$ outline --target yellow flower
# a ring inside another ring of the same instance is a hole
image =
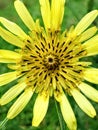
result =
[[[64,12],[64,8],[65,0],[52,0],[50,5],[49,0],[39,0],[41,7],[41,12],[45,28],[40,26],[39,20],[34,21],[24,5],[20,0],[16,0],[14,4],[15,4],[15,8],[18,14],[26,26],[29,28],[30,32],[29,34],[26,34],[19,26],[12,22],[0,16],[0,23],[6,28],[0,27],[0,35],[3,39],[12,44],[20,48],[14,51],[6,50],[0,50],[0,63],[8,63],[8,67],[13,71],[0,75],[0,86],[6,85],[12,81],[17,79],[17,84],[11,88],[1,97],[0,101],[0,105],[5,105],[11,101],[20,94],[21,94],[16,101],[11,107],[8,112],[6,120],[12,119],[18,115],[24,108],[30,100],[33,95],[33,93],[37,93],[38,95],[34,105],[33,111],[33,115],[32,126],[38,126],[41,122],[45,116],[48,108],[49,102],[49,98],[54,96],[54,97],[59,103],[63,117],[67,125],[70,130],[77,130],[77,125],[75,116],[70,104],[66,96],[67,94],[73,97],[79,106],[85,113],[91,117],[96,116],[96,112],[94,108],[85,96],[98,103],[98,91],[86,83],[84,82],[87,81],[93,83],[98,84],[98,69],[91,66],[92,63],[85,60],[82,58],[85,57],[92,56],[98,54],[98,34],[96,34],[97,30],[96,26],[88,28],[98,15],[98,11],[94,10],[89,13],[83,17],[81,21],[79,22],[75,28],[71,27],[69,31],[65,31],[62,33],[60,28],[62,23]]]

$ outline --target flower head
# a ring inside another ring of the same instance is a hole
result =
[[[98,54],[98,35],[96,34],[97,30],[96,26],[88,28],[98,15],[98,11],[96,10],[92,11],[83,17],[81,21],[77,25],[75,28],[71,27],[69,31],[65,31],[62,33],[60,28],[62,23],[64,12],[64,8],[65,0],[52,0],[50,5],[49,0],[39,0],[41,7],[41,12],[45,28],[45,29],[40,25],[39,20],[34,21],[24,5],[20,0],[16,0],[14,4],[15,4],[15,8],[18,14],[26,26],[29,28],[30,32],[29,34],[26,34],[19,26],[12,22],[0,16],[0,23],[6,28],[0,27],[0,36],[8,42],[20,48],[14,51],[6,50],[0,50],[0,63],[8,63],[8,67],[13,71],[0,75],[0,86],[10,83],[12,81],[17,79],[17,84],[9,89],[0,99],[0,105],[5,105],[11,101],[20,94],[20,95],[16,101],[9,110],[7,115],[7,119],[12,119],[18,115],[24,108],[30,100],[33,95],[33,93],[37,93],[38,95],[35,102],[33,110],[33,115],[32,126],[38,126],[45,116],[47,111],[50,97],[54,97],[59,103],[63,117],[67,125],[70,130],[76,130],[77,128],[76,119],[74,113],[68,100],[65,94],[67,94],[73,97],[79,106],[85,113],[91,117],[95,117],[96,113],[94,108],[84,95],[81,93],[84,93],[87,97],[96,102],[98,102],[98,91],[86,83],[84,82],[87,81],[93,83],[98,84],[98,69],[91,67],[92,63],[83,59],[85,57],[92,56]]]

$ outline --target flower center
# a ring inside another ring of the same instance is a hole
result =
[[[59,64],[59,60],[57,56],[53,54],[48,54],[50,55],[46,55],[43,61],[45,66],[48,70],[53,70],[57,69],[60,63]]]
[[[57,34],[57,32],[46,34],[44,32],[40,33],[32,32],[31,39],[29,40],[28,38],[25,42],[25,45],[21,52],[22,57],[21,61],[19,61],[20,68],[17,70],[21,72],[20,73],[24,74],[25,80],[28,86],[34,86],[35,89],[36,87],[36,92],[40,92],[43,90],[48,90],[50,91],[50,95],[52,95],[51,92],[53,92],[53,89],[58,89],[56,90],[61,91],[61,87],[63,87],[67,90],[66,91],[73,87],[77,87],[77,83],[78,85],[83,79],[83,72],[87,66],[90,64],[84,61],[80,61],[81,58],[86,55],[86,51],[84,49],[78,41],[78,39],[73,40],[68,38],[64,36],[59,32]]]

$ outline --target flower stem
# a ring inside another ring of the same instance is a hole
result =
[[[0,122],[0,129],[2,129],[3,130],[5,126],[6,122],[7,124],[8,119],[6,117],[4,120]]]
[[[56,100],[55,101],[55,105],[57,112],[59,120],[61,130],[65,130],[65,123],[63,119],[62,114],[60,110],[60,108]]]

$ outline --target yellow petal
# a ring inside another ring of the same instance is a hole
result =
[[[17,72],[15,71],[16,72],[11,72],[5,73],[0,75],[0,86],[7,84],[14,80],[18,78]]]
[[[78,35],[82,33],[83,31],[87,29],[89,25],[93,22],[98,15],[98,10],[94,10],[84,16],[81,20],[77,25],[75,28],[75,33]]]
[[[49,95],[47,93],[43,92],[42,94],[39,94],[35,102],[33,111],[33,115],[32,126],[36,126],[35,127],[39,125],[45,116],[48,108],[49,100]]]
[[[44,23],[46,30],[50,28],[51,15],[50,11],[50,7],[49,0],[39,0],[41,7],[41,12]]]
[[[98,43],[94,44],[91,46],[87,48],[86,47],[87,55],[85,56],[89,56],[98,55]]]
[[[0,63],[14,63],[18,62],[14,59],[10,59],[6,58],[8,59],[4,58],[0,58]]]
[[[21,57],[21,55],[20,54],[13,51],[5,50],[1,49],[3,50],[0,50],[0,62],[3,63],[16,63],[18,59],[19,61]]]
[[[51,9],[51,29],[55,31],[56,30],[60,29],[60,25],[61,26],[64,14],[64,5],[66,0],[52,0]],[[47,18],[47,17],[46,16],[46,18]]]
[[[9,69],[13,70],[17,70],[21,65],[17,64],[19,65],[13,64],[9,64],[7,65]]]
[[[87,53],[87,56],[90,56],[98,54],[98,35],[97,35],[93,37],[87,41],[83,44],[81,45],[86,49]]]
[[[98,84],[98,69],[94,68],[89,68],[85,70],[84,73],[84,79],[88,81],[93,83]]]
[[[23,82],[21,83],[19,83],[11,88],[1,97],[0,101],[0,105],[4,105],[10,102],[11,101],[17,96],[26,88],[26,84]]]
[[[21,48],[24,46],[23,40],[22,42],[19,38],[8,31],[4,29],[1,27],[0,28],[0,35],[3,39],[12,44]]]
[[[2,17],[0,17],[0,21],[9,31],[18,36],[24,39],[27,35],[25,33],[18,25]]]
[[[98,35],[95,35],[95,36],[88,40],[82,45],[87,48],[91,46],[94,46],[94,44],[98,43]]]
[[[58,76],[59,83],[63,86],[61,87],[64,87],[65,90],[67,87],[65,83],[64,77],[63,79],[61,76]]]
[[[62,94],[60,104],[61,111],[64,119],[67,125],[70,130],[76,130],[77,129],[77,125],[75,116],[73,111],[70,105],[68,100],[65,95],[66,94]]]
[[[73,89],[70,91],[72,95],[76,102],[79,106],[88,116],[92,117],[92,118],[96,116],[96,112],[94,108],[86,98],[76,89]]]
[[[2,50],[4,49],[1,50],[0,48],[0,58],[11,59],[15,59],[16,60],[21,58],[20,54],[13,51],[7,50]]]
[[[8,112],[7,117],[8,119],[12,119],[18,115],[24,108],[30,100],[33,94],[32,88],[29,88],[26,90],[25,91],[16,101],[11,107]]]
[[[15,8],[18,14],[24,23],[30,30],[34,30],[35,26],[33,19],[28,11],[22,1],[18,0],[17,0],[14,2]]]
[[[54,74],[52,77],[52,84],[54,91],[56,88],[56,80]]]
[[[98,102],[98,90],[97,90],[89,85],[85,83],[81,83],[78,87],[87,97],[96,102]]]
[[[55,90],[54,93],[54,97],[59,103],[61,100],[61,94],[62,92]]]
[[[84,32],[82,33],[80,38],[79,41],[80,42],[82,42],[90,38],[94,35],[95,35],[95,34],[98,30],[96,26],[95,26],[93,27],[92,27],[88,29]]]

